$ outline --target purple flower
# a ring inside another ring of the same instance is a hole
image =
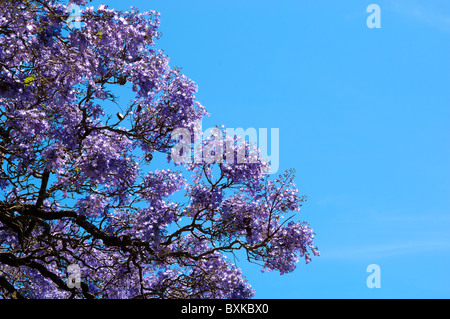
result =
[[[209,113],[196,98],[197,85],[169,63],[169,58],[155,45],[159,35],[159,14],[153,11],[141,12],[134,8],[121,13],[104,5],[81,8],[82,28],[70,28],[66,21],[68,4],[57,1],[19,2],[5,1],[0,9],[0,214],[0,298],[251,298],[255,294],[240,268],[225,257],[227,253],[244,250],[250,261],[261,263],[265,270],[276,270],[283,274],[293,271],[301,257],[307,263],[320,253],[313,244],[315,234],[306,223],[294,219],[304,200],[293,183],[294,171],[289,171],[274,180],[268,175],[269,165],[260,157],[257,149],[238,139],[228,138],[221,144],[216,142],[220,134],[203,141],[208,158],[183,165],[156,168],[160,156],[167,156],[174,144],[171,133],[178,128],[197,130],[199,121]],[[71,269],[79,269],[81,280],[80,288],[68,285]],[[116,86],[132,97],[128,103],[116,99]],[[86,5],[86,0],[73,0],[76,5]]]

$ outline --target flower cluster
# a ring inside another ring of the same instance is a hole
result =
[[[0,190],[0,298],[252,298],[254,292],[239,268],[225,257],[226,253],[243,250],[250,261],[261,262],[265,270],[276,270],[283,274],[294,270],[301,256],[308,262],[319,253],[313,243],[314,233],[307,224],[293,219],[305,198],[298,195],[292,170],[272,181],[269,175],[269,165],[252,145],[233,137],[222,138],[221,131],[200,143],[202,160],[178,164],[176,168],[154,169],[153,156],[170,154],[175,142],[170,134],[177,129],[197,130],[197,124],[208,113],[196,99],[197,85],[177,68],[170,66],[168,57],[155,46],[159,35],[159,14],[153,11],[141,12],[134,8],[124,12],[103,6],[81,8],[81,28],[72,28],[67,22],[69,4],[51,0],[4,1],[0,7]],[[73,287],[67,284],[71,264],[80,269],[81,285]],[[128,102],[118,101],[115,95],[119,87],[132,97]],[[74,0],[75,5],[85,5],[87,0]]]

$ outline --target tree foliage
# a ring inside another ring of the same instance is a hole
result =
[[[171,134],[177,128],[195,129],[195,124],[208,114],[195,97],[196,85],[176,68],[170,66],[168,57],[154,45],[158,38],[159,14],[155,12],[139,12],[135,7],[125,12],[110,9],[103,4],[97,8],[85,7],[80,10],[82,28],[73,28],[68,22],[67,4],[46,0],[19,0],[11,2],[2,1],[0,10],[0,297],[9,298],[250,298],[254,292],[239,269],[226,254],[243,251],[249,261],[259,263],[265,270],[278,270],[281,274],[293,271],[300,256],[309,261],[312,254],[319,255],[313,244],[314,234],[309,226],[292,218],[304,200],[293,183],[294,171],[289,171],[272,181],[268,173],[268,163],[257,157],[242,163],[234,161],[198,161],[177,165],[175,169],[156,169],[151,161],[155,154],[169,154],[176,141]],[[116,112],[112,106],[115,87],[128,87],[134,96],[128,105],[118,105]],[[81,285],[68,285],[68,266],[79,265]],[[245,143],[233,143],[234,148],[249,148]],[[86,1],[74,1],[80,6]]]

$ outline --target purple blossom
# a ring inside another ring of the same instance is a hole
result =
[[[5,1],[0,8],[0,190],[0,298],[252,298],[254,292],[241,270],[225,257],[226,253],[242,250],[247,254],[248,260],[261,263],[264,270],[276,270],[282,274],[293,271],[300,258],[308,262],[320,253],[313,244],[314,232],[307,224],[294,219],[305,198],[299,195],[294,182],[294,171],[289,171],[274,180],[268,174],[268,163],[261,159],[257,150],[247,143],[233,138],[217,143],[219,136],[205,139],[202,145],[210,157],[173,168],[155,169],[153,157],[169,155],[174,143],[171,134],[177,128],[197,129],[197,123],[208,114],[196,97],[197,85],[169,63],[169,58],[155,45],[159,35],[159,13],[141,12],[134,8],[122,13],[102,4],[97,8],[84,6],[81,11],[82,25],[79,29],[67,26],[68,2],[23,0],[17,2]],[[81,274],[81,287],[68,287],[69,265],[79,266]],[[133,96],[128,103],[117,103],[113,89],[122,86]],[[86,5],[86,0],[73,0],[76,5]],[[223,160],[221,150],[233,155]]]

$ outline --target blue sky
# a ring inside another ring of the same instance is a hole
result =
[[[301,262],[295,272],[281,276],[277,273],[260,273],[260,267],[246,264],[244,259],[239,264],[256,292],[256,298],[450,298],[450,266],[450,136],[448,126],[450,118],[450,1],[363,1],[359,0],[331,1],[282,0],[278,1],[248,0],[206,1],[157,0],[153,1],[134,0],[130,1],[106,1],[111,8],[127,9],[132,5],[142,10],[160,11],[162,37],[157,44],[171,59],[171,65],[182,67],[183,72],[199,85],[198,99],[212,115],[203,121],[204,128],[222,124],[234,128],[280,128],[280,172],[293,167],[297,172],[296,181],[301,194],[309,196],[299,216],[314,228],[321,256],[307,265]],[[381,29],[368,29],[366,6],[377,3],[381,10]],[[381,271],[381,288],[369,289],[366,284],[368,264],[379,264]],[[95,6],[105,1],[93,1]]]

